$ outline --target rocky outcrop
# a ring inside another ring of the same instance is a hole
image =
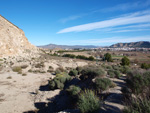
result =
[[[0,14],[0,57],[8,56],[21,55],[28,53],[31,53],[31,51],[37,51],[37,47],[33,46],[35,45],[30,44],[27,38],[26,38],[24,33],[23,30],[22,30],[10,22],[2,16]]]

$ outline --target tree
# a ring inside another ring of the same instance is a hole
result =
[[[125,66],[126,65],[130,65],[130,61],[126,56],[124,57],[123,57],[121,61],[122,61],[121,65]]]
[[[112,60],[113,62],[112,57],[110,53],[106,53],[104,56],[104,60],[107,60],[107,62],[112,62]]]

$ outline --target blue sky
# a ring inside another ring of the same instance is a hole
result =
[[[150,0],[0,0],[0,14],[16,25],[24,31],[26,36],[31,43],[35,45],[45,45],[51,43],[55,44],[68,45],[92,45],[107,46],[115,43],[122,42],[148,41],[150,41]]]

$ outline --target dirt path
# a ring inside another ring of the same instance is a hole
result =
[[[109,96],[105,99],[103,107],[101,113],[122,113],[121,111],[124,107],[122,99],[123,96],[122,95],[121,89],[125,84],[125,77],[123,76],[122,78],[118,79],[115,78],[111,79],[114,83],[116,83],[117,86],[108,90],[103,92],[103,94],[105,94],[109,93]]]

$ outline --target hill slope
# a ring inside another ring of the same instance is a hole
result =
[[[20,55],[26,52],[27,51],[36,50],[37,48],[28,42],[28,40],[25,36],[24,32],[16,26],[0,15],[0,57],[4,56],[19,55]]]
[[[119,43],[109,46],[112,48],[122,48],[129,47],[133,48],[137,47],[142,48],[150,48],[150,42],[146,41],[141,41],[139,42],[124,43]]]

